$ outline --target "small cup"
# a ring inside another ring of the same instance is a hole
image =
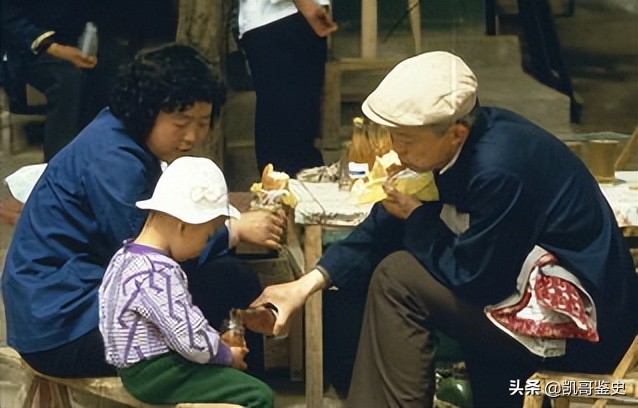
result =
[[[615,153],[618,142],[615,140],[591,140],[589,143],[589,169],[599,183],[613,183],[615,180],[615,171],[614,167],[615,163]]]
[[[583,143],[579,141],[567,141],[565,143],[572,153],[582,160],[582,156],[583,152],[582,151],[582,147]]]

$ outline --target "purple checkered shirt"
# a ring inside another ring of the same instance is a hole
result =
[[[199,308],[193,305],[185,274],[178,263],[159,250],[138,244],[127,242],[112,258],[104,276],[99,292],[99,308],[100,318],[99,327],[104,341],[107,362],[117,367],[127,367],[137,362],[163,354],[173,350],[189,360],[204,364],[230,365],[232,357],[229,348],[221,342],[219,333],[211,327]]]

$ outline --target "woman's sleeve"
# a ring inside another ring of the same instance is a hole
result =
[[[110,246],[116,248],[120,246],[123,240],[134,237],[139,233],[146,216],[145,212],[135,206],[136,201],[150,197],[156,180],[148,180],[152,178],[157,178],[160,174],[152,175],[139,156],[132,152],[123,149],[96,159],[83,175],[83,181],[87,194],[86,198],[99,229]]]

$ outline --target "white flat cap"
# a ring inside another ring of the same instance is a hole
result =
[[[425,53],[406,59],[394,67],[362,104],[363,113],[372,121],[389,127],[408,126],[419,126],[454,121],[468,114],[476,104],[478,84],[475,75],[459,56],[441,51]]]

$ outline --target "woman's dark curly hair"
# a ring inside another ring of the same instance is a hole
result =
[[[141,50],[130,63],[123,65],[120,69],[115,86],[111,95],[109,106],[113,114],[124,123],[127,130],[138,143],[143,144],[150,132],[160,111],[168,113],[187,110],[197,102],[211,103],[216,115],[224,98],[224,91],[216,75],[207,61],[197,50],[189,46],[171,43],[154,48]]]

